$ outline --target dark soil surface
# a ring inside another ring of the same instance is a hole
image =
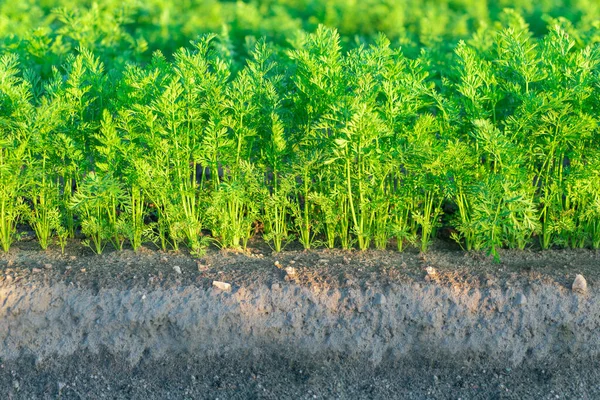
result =
[[[235,287],[286,281],[285,267],[294,267],[297,272],[293,282],[306,286],[316,286],[324,288],[337,288],[355,285],[365,287],[395,283],[423,281],[426,275],[425,268],[432,267],[437,270],[436,281],[439,285],[478,288],[492,285],[504,287],[521,283],[544,282],[570,288],[576,274],[583,274],[591,287],[600,282],[600,250],[501,250],[499,264],[483,253],[467,253],[441,242],[428,253],[422,254],[412,247],[403,252],[370,250],[365,252],[336,250],[294,250],[274,253],[258,239],[245,251],[209,249],[204,257],[195,258],[184,252],[164,252],[143,247],[136,253],[130,250],[109,251],[97,256],[89,249],[75,242],[70,243],[64,254],[54,247],[42,252],[35,242],[21,242],[14,246],[8,254],[0,253],[0,280],[9,279],[16,285],[19,281],[52,283],[61,282],[98,290],[102,288],[163,287],[187,286],[210,287],[214,280],[229,282]],[[181,268],[182,274],[176,273],[175,266]]]
[[[132,366],[126,354],[117,354],[113,351],[92,352],[85,350],[40,360],[26,354],[16,359],[0,359],[0,399],[68,398],[153,399],[171,398],[244,399],[380,398],[433,399],[596,399],[600,398],[600,359],[594,355],[565,354],[548,362],[539,361],[501,367],[487,367],[485,359],[440,362],[427,357],[385,358],[374,365],[369,359],[349,358],[333,354],[274,351],[270,348],[255,348],[215,354],[172,353],[160,358],[145,356]],[[70,243],[64,255],[55,249],[39,251],[35,242],[20,242],[7,254],[0,253],[0,287],[53,286],[63,284],[97,293],[104,289],[175,289],[189,286],[208,290],[215,280],[231,283],[234,292],[240,288],[294,285],[322,290],[355,288],[359,290],[417,283],[461,290],[526,288],[537,285],[554,286],[568,294],[576,274],[584,274],[591,292],[595,293],[600,277],[600,252],[590,250],[502,251],[500,264],[480,253],[465,253],[441,242],[425,255],[411,248],[402,253],[391,251],[291,250],[273,255],[268,247],[257,241],[245,252],[209,250],[204,257],[194,258],[184,252],[163,252],[146,248],[136,253],[129,250],[96,255],[76,242]],[[286,266],[295,268],[297,274],[290,276],[285,271]],[[437,273],[431,276],[426,273],[426,267],[433,267]]]
[[[426,360],[413,360],[409,363],[382,363],[374,368],[366,361],[335,359],[328,360],[307,358],[301,360],[280,354],[258,352],[228,357],[195,357],[179,355],[156,360],[144,360],[132,368],[125,359],[106,354],[77,353],[71,356],[52,359],[37,366],[33,360],[25,358],[14,362],[5,362],[0,370],[0,394],[3,399],[245,399],[499,399],[600,399],[600,362],[592,360],[584,364],[564,361],[559,364],[543,364],[513,368],[488,369],[484,366],[444,366],[432,365]]]

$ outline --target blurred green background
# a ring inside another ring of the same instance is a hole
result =
[[[39,64],[52,65],[60,64],[64,57],[81,46],[91,50],[108,65],[131,61],[146,62],[156,49],[168,56],[202,34],[212,32],[220,34],[224,48],[238,61],[243,60],[258,38],[265,37],[271,42],[287,47],[305,32],[313,32],[321,24],[336,28],[342,36],[342,43],[347,49],[359,43],[372,42],[376,33],[383,32],[394,44],[401,44],[406,54],[414,54],[424,47],[444,52],[452,51],[458,40],[467,38],[477,32],[505,25],[510,15],[503,11],[508,7],[523,16],[534,36],[543,36],[552,17],[565,19],[578,31],[577,36],[586,35],[585,42],[596,41],[600,15],[600,3],[596,0],[545,0],[533,2],[526,0],[335,0],[328,1],[302,0],[265,0],[243,1],[189,0],[109,0],[100,2],[56,0],[35,0],[10,1],[2,0],[0,4],[0,50],[22,53],[21,61],[28,59]]]

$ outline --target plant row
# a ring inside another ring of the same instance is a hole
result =
[[[244,248],[252,236],[260,233],[276,252],[295,239],[307,249],[315,246],[368,249],[413,244],[425,252],[441,227],[466,250],[486,250],[497,257],[497,249],[529,246],[600,247],[600,146],[598,124],[600,55],[596,44],[580,43],[558,22],[548,27],[549,33],[536,40],[525,23],[516,13],[503,29],[487,31],[459,44],[443,69],[426,50],[417,57],[408,57],[381,35],[374,45],[343,51],[337,31],[321,27],[286,51],[261,40],[238,72],[216,36],[209,35],[174,53],[171,61],[157,51],[148,65],[128,64],[120,71],[105,71],[102,61],[83,47],[45,78],[37,70],[23,67],[15,54],[5,53],[0,60],[0,241],[5,252],[18,237],[19,224],[29,224],[44,249],[54,241],[62,246],[80,231],[93,251],[100,253],[108,246],[137,248],[149,241],[164,249],[177,249],[183,245],[200,254],[211,240],[225,248]]]

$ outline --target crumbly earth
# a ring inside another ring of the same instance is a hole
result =
[[[393,251],[289,250],[276,254],[258,240],[245,252],[209,250],[205,256],[196,259],[183,251],[164,253],[147,247],[136,253],[108,251],[99,256],[74,241],[63,255],[57,249],[39,251],[35,242],[20,242],[7,254],[0,254],[0,317],[0,399],[55,398],[222,398],[308,398],[509,399],[600,398],[600,296],[596,287],[600,281],[600,252],[590,250],[502,251],[500,264],[479,253],[465,253],[442,241],[425,255],[412,248],[400,253]],[[577,273],[586,276],[589,293],[583,296],[571,293],[570,287]],[[232,293],[223,293],[211,287],[214,280],[231,283]],[[429,277],[425,268],[433,267],[437,273]],[[285,267],[295,267],[294,275],[286,274]],[[147,304],[140,300],[141,293],[148,297]]]
[[[189,355],[168,356],[159,360],[145,359],[132,368],[125,358],[102,352],[98,354],[76,353],[68,357],[58,357],[37,365],[33,360],[26,358],[4,363],[0,372],[0,393],[3,399],[206,399],[452,399],[600,399],[600,364],[597,359],[583,363],[566,360],[558,364],[540,364],[533,366],[488,369],[484,366],[441,366],[417,359],[403,362],[385,362],[375,367],[359,360],[296,358],[279,353],[240,354],[234,357],[193,357]]]

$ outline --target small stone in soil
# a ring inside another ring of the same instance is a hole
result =
[[[41,269],[37,268],[33,268],[32,271],[32,273],[37,273],[41,272]]]
[[[182,274],[182,270],[181,270],[180,266],[177,266],[177,265],[173,267],[174,271],[178,274]]]
[[[221,290],[226,291],[230,291],[231,289],[231,284],[225,282],[217,281],[213,281],[213,286],[214,286]]]
[[[527,301],[527,299],[525,295],[521,293],[518,293],[515,298],[514,305],[517,306],[522,306],[526,305]]]
[[[373,304],[378,305],[384,305],[386,302],[386,297],[381,293],[376,293],[373,300]]]
[[[577,293],[584,294],[587,292],[587,283],[585,279],[582,275],[578,274],[577,274],[575,279],[572,285],[572,288],[573,292]]]
[[[291,277],[293,277],[297,275],[297,272],[295,268],[293,267],[286,267],[285,270],[287,275]]]
[[[44,268],[47,269],[52,269],[53,266],[51,265],[53,264],[47,263],[45,265],[44,263]]]

